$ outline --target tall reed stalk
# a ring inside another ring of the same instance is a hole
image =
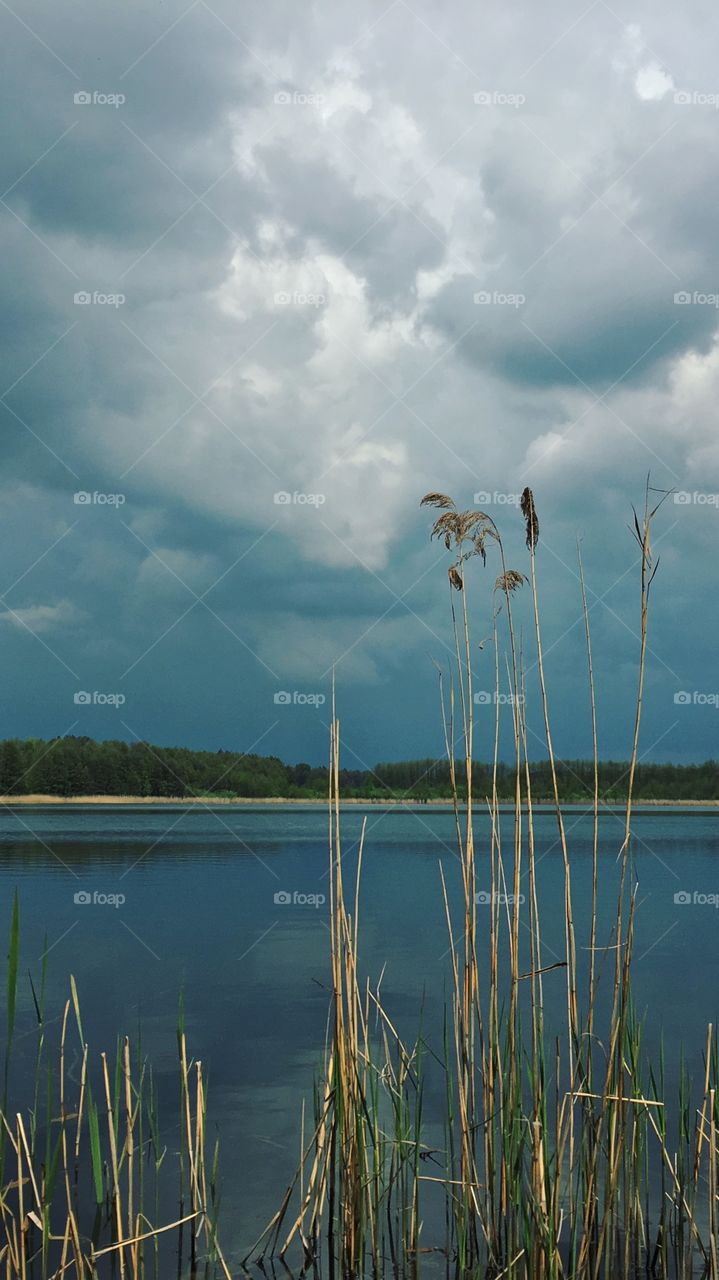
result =
[[[343,863],[339,789],[340,729],[333,709],[329,761],[330,951],[332,986],[331,1032],[321,1078],[316,1089],[313,1133],[302,1147],[300,1162],[279,1209],[248,1255],[258,1259],[277,1256],[284,1261],[297,1243],[305,1266],[323,1256],[331,1271],[349,1278],[384,1274],[386,1267],[416,1257],[419,1237],[418,1176],[423,1098],[421,1058],[418,1044],[408,1050],[385,1011],[378,993],[359,972],[359,898],[366,824],[362,825],[353,892],[347,899]],[[295,1198],[298,1202],[294,1217],[291,1207]]]

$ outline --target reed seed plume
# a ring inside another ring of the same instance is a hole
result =
[[[464,564],[473,557],[478,555],[486,565],[488,539],[499,540],[495,524],[487,513],[477,510],[459,511],[453,499],[447,495],[433,492],[425,495],[420,502],[420,507],[431,506],[442,512],[432,527],[430,538],[443,540],[446,550],[456,550],[455,562],[448,568],[448,578],[451,587],[458,591],[464,590]]]
[[[536,547],[539,536],[539,523],[535,507],[533,492],[529,487],[525,487],[521,499],[521,510],[525,519],[526,529],[526,545],[531,551]]]
[[[527,576],[513,569],[509,569],[497,578],[495,584],[495,591],[509,592],[512,593],[522,587],[528,580]]]
[[[421,499],[420,506],[433,506],[440,509],[451,510],[455,508],[454,501],[449,496],[439,493],[428,493]]]

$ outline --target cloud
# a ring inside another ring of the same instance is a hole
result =
[[[675,88],[674,78],[664,65],[658,61],[645,41],[640,23],[629,23],[623,29],[621,44],[613,59],[613,69],[621,74],[632,74],[635,93],[641,101],[659,101]]]
[[[390,738],[431,653],[443,652],[445,570],[428,547],[417,498],[429,488],[449,489],[468,504],[477,490],[513,493],[531,481],[542,503],[545,583],[559,656],[571,649],[575,617],[574,536],[585,533],[588,577],[596,579],[608,674],[632,671],[631,633],[617,620],[627,608],[625,517],[650,471],[657,487],[714,491],[719,485],[714,419],[717,355],[716,266],[714,214],[719,190],[711,52],[690,16],[641,5],[628,25],[601,4],[579,15],[562,0],[543,11],[491,3],[487,12],[341,1],[323,26],[286,0],[243,14],[226,0],[184,8],[178,0],[149,11],[136,0],[111,15],[75,0],[71,27],[48,0],[31,0],[22,24],[7,13],[6,140],[2,164],[0,397],[5,483],[14,496],[2,515],[9,599],[65,600],[16,609],[38,633],[78,623],[77,655],[108,688],[128,669],[149,736],[235,733],[238,713],[218,691],[210,711],[179,706],[174,692],[193,683],[199,654],[208,684],[242,689],[243,725],[249,736],[265,728],[268,670],[307,680],[340,656],[352,715],[364,725],[391,709]],[[663,555],[669,613],[684,602],[714,533],[709,506],[670,506],[672,555]],[[55,724],[52,655],[16,645],[12,660],[47,686],[44,723]],[[79,489],[125,495],[122,510],[72,508],[72,493]],[[657,638],[660,679],[676,664],[676,624],[666,621]],[[704,646],[682,633],[682,678],[701,670]],[[402,749],[421,753],[435,719],[429,704]],[[499,512],[516,563],[524,552],[514,509]],[[79,89],[126,97],[120,107],[73,101]],[[706,726],[697,724],[691,750],[709,750]],[[75,304],[76,291],[125,301]],[[184,589],[183,580],[228,624],[223,626]],[[559,663],[560,699],[576,695]],[[302,740],[285,722],[285,751]]]
[[[82,622],[83,614],[71,601],[63,600],[54,605],[38,604],[17,608],[6,607],[0,611],[0,621],[15,627],[41,634],[52,632],[60,628],[77,626]]]
[[[637,71],[635,79],[635,86],[638,97],[643,101],[659,101],[675,88],[673,78],[658,63],[650,63]]]

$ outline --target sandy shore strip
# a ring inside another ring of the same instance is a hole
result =
[[[0,806],[11,807],[29,805],[44,806],[95,805],[118,806],[152,806],[171,805],[177,807],[207,806],[302,805],[327,805],[323,798],[245,797],[177,797],[93,795],[63,796],[35,794],[0,796]],[[363,798],[347,798],[342,800],[342,805],[381,806],[396,806],[451,809],[452,801],[437,799],[423,801],[411,797],[405,798]],[[691,800],[635,799],[635,805],[658,807],[719,807],[719,799]],[[591,797],[585,801],[563,802],[563,807],[584,807],[590,811],[592,807]],[[619,800],[610,804],[602,802],[600,808],[625,809],[625,802]],[[535,801],[535,808],[554,808],[553,800]],[[500,801],[500,807],[514,807],[512,800]]]

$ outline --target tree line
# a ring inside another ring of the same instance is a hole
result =
[[[69,736],[55,739],[11,739],[0,742],[0,795],[44,794],[62,796],[94,795],[181,798],[196,796],[325,799],[328,788],[327,768],[303,763],[288,765],[276,757],[228,751],[200,751],[118,740],[98,742],[88,737]],[[451,797],[450,772],[448,762],[421,758],[413,761],[379,763],[371,770],[341,770],[341,789],[345,798],[405,798],[422,802]],[[694,765],[641,763],[636,770],[635,797],[646,800],[719,800],[719,761],[709,761]],[[557,762],[560,798],[567,802],[581,802],[593,797],[594,764],[583,759]],[[626,799],[629,771],[627,761],[602,761],[599,765],[599,793],[609,803]],[[553,795],[549,761],[536,761],[530,765],[533,800],[547,800]],[[508,801],[514,800],[515,767],[500,763],[495,770],[498,798]],[[478,763],[474,767],[473,788],[476,798],[492,795],[493,765]],[[464,766],[457,763],[457,777],[461,779]]]

